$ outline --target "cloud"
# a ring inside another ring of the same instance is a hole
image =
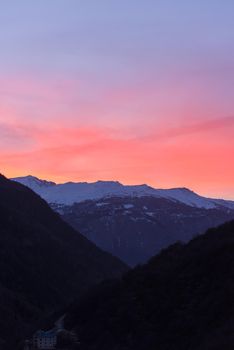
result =
[[[228,117],[223,117],[211,119],[195,122],[193,121],[189,123],[185,121],[185,125],[181,125],[177,127],[171,128],[172,127],[163,126],[161,130],[157,130],[152,134],[146,135],[145,139],[149,141],[152,140],[170,140],[170,139],[199,134],[208,134],[216,132],[222,132],[223,130],[228,128],[228,133],[232,127],[234,133],[234,116],[226,116]]]
[[[197,123],[191,123],[191,125],[186,126],[179,129],[178,130],[178,135],[198,133],[208,132],[219,129],[224,128],[230,127],[234,127],[234,116],[225,116],[227,117],[223,117],[205,120]],[[175,131],[175,135],[177,134]]]

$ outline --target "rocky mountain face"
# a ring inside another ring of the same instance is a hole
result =
[[[91,200],[75,204],[71,206],[63,206],[53,205],[53,208],[61,214],[62,218],[70,224],[98,246],[118,257],[131,266],[146,262],[151,257],[161,250],[178,241],[187,242],[195,236],[202,233],[207,229],[218,225],[234,218],[234,210],[228,209],[222,206],[210,209],[200,208],[194,207],[162,198],[148,197],[112,197],[99,200]]]
[[[222,200],[205,198],[185,188],[162,190],[152,188],[146,185],[136,186],[125,186],[117,182],[107,182],[99,181],[95,183],[67,183],[59,185],[29,176],[14,180],[25,184],[46,199],[52,208],[61,215],[63,219],[102,249],[118,257],[131,266],[144,262],[164,248],[178,241],[187,242],[196,235],[200,234],[210,227],[216,226],[234,218],[234,202]]]
[[[34,328],[40,317],[44,317],[58,308],[63,307],[96,283],[109,278],[120,276],[127,268],[120,260],[102,251],[62,220],[59,215],[52,210],[45,201],[28,188],[18,183],[8,180],[0,175],[0,349],[14,349],[18,339]]]
[[[138,267],[126,274],[121,281],[104,283],[71,306],[66,317],[66,327],[77,332],[79,338],[81,350],[140,350],[144,349],[151,350],[218,350],[222,349],[229,350],[233,349],[234,339],[234,304],[233,300],[234,280],[234,221],[217,228],[209,230],[206,234],[196,238],[186,245],[176,244],[150,260],[147,265]]]

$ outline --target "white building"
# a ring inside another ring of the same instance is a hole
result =
[[[56,349],[57,342],[59,333],[63,332],[68,335],[72,341],[78,344],[77,335],[73,332],[66,331],[64,328],[64,316],[61,317],[61,318],[57,320],[53,329],[47,331],[39,330],[35,332],[31,341],[25,341],[25,350],[33,349],[34,350],[51,350]]]
[[[40,330],[35,333],[33,337],[33,346],[35,349],[48,350],[55,349],[57,342],[58,329],[56,328],[53,329],[48,331],[44,331]]]

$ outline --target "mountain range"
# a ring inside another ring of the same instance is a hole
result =
[[[118,259],[100,249],[66,223],[56,211],[60,211],[68,222],[79,218],[83,210],[86,227],[90,221],[94,226],[97,209],[101,211],[96,223],[107,222],[107,217],[119,219],[113,222],[121,232],[120,220],[126,216],[127,220],[122,222],[123,236],[131,232],[130,245],[139,235],[137,228],[142,230],[142,238],[147,234],[146,217],[149,219],[152,230],[148,236],[152,246],[151,256],[159,240],[165,238],[164,246],[168,244],[170,235],[183,237],[184,241],[192,238],[192,229],[186,233],[187,228],[197,225],[196,230],[203,225],[217,221],[217,216],[221,220],[233,215],[232,202],[219,201],[212,209],[186,204],[178,200],[147,195],[139,196],[106,196],[96,199],[82,201],[69,205],[50,203],[57,210],[52,210],[45,200],[24,185],[0,175],[0,350],[15,350],[19,341],[49,319],[59,310],[65,317],[65,328],[78,336],[79,346],[81,350],[165,350],[217,350],[221,349],[232,350],[234,342],[234,305],[233,300],[234,278],[234,220],[194,238],[188,243],[176,243],[165,249],[161,246],[161,252],[150,259],[147,264],[140,265],[131,270]],[[126,232],[126,227],[134,216],[136,225]],[[104,233],[104,239],[111,231],[114,237],[117,233],[109,227]],[[168,234],[170,224],[177,230]],[[144,214],[145,218],[142,223],[136,219]],[[141,252],[147,250],[140,240]],[[129,244],[127,252],[131,255],[133,249]],[[57,186],[45,182],[44,186]],[[77,210],[79,214],[76,218],[73,212]]]
[[[95,200],[107,197],[142,197],[151,196],[157,198],[162,198],[199,208],[213,209],[221,206],[227,208],[234,209],[234,201],[231,201],[219,199],[214,199],[203,197],[186,188],[156,189],[144,184],[142,185],[124,185],[116,181],[98,181],[93,183],[81,182],[73,183],[75,182],[69,182],[61,184],[57,184],[53,182],[39,179],[36,177],[29,175],[29,176],[13,178],[13,180],[22,184],[30,188],[44,199],[50,204],[71,205],[88,200]]]
[[[118,257],[129,265],[133,266],[140,263],[145,263],[149,258],[175,242],[180,241],[187,242],[195,236],[202,233],[207,229],[221,224],[234,218],[234,202],[220,199],[214,199],[203,197],[186,188],[169,189],[167,190],[155,189],[146,185],[125,186],[117,182],[100,181],[93,183],[72,183],[56,184],[50,181],[41,180],[31,176],[12,179],[29,187],[47,201],[51,207],[67,222],[102,249]]]

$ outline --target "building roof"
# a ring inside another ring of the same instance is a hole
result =
[[[56,337],[58,332],[57,328],[53,328],[53,329],[47,331],[39,330],[35,333],[34,332],[34,337],[40,337],[47,338]]]

